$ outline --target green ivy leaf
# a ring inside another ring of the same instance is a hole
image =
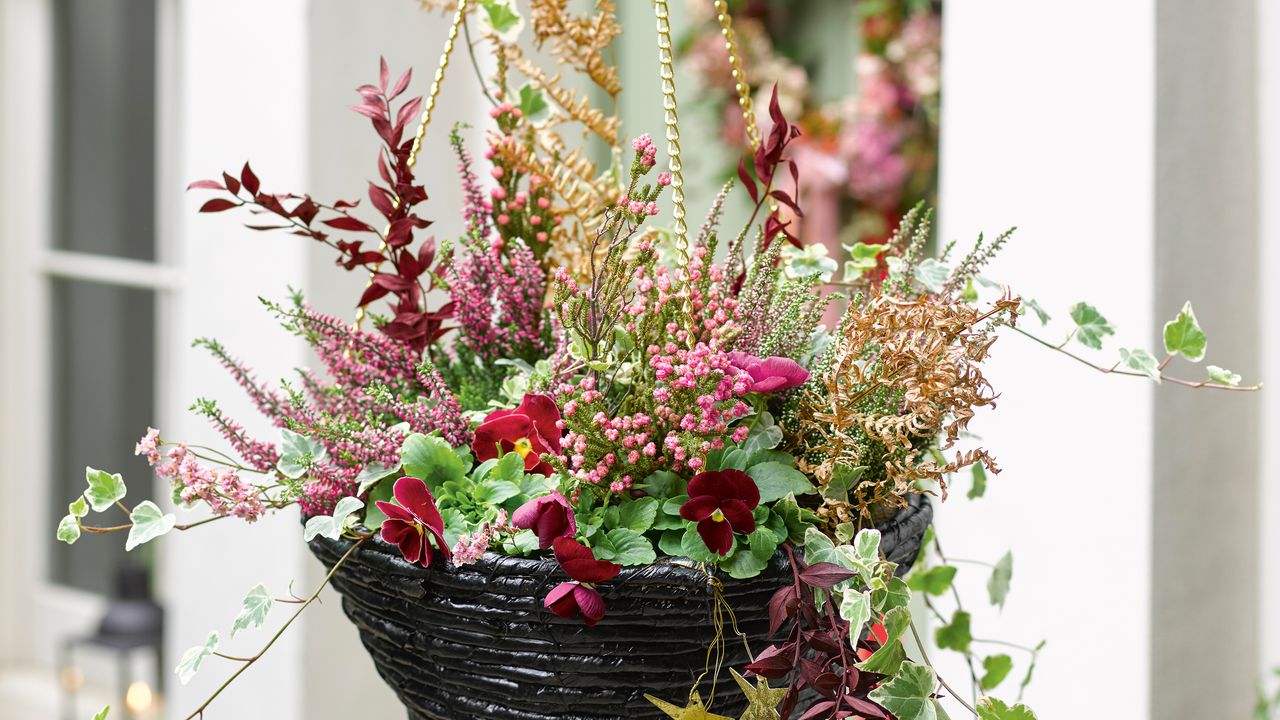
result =
[[[967,494],[968,499],[976,499],[984,496],[987,485],[987,478],[984,466],[980,462],[972,465],[971,468],[972,484],[970,489]]]
[[[970,627],[970,614],[964,611],[956,611],[948,624],[937,629],[935,633],[935,642],[939,648],[948,649],[967,654],[972,638]]]
[[[281,448],[280,457],[277,463],[277,469],[289,479],[298,479],[306,475],[311,467],[324,462],[327,457],[324,445],[318,440],[300,434],[287,429],[281,429]]]
[[[850,253],[852,259],[845,262],[845,280],[854,280],[861,276],[864,271],[877,267],[879,255],[889,248],[888,244],[872,244],[860,242],[855,244],[842,246]]]
[[[948,717],[934,698],[933,694],[937,681],[934,671],[928,667],[909,662],[902,662],[900,671],[890,680],[869,693],[869,697],[890,712],[898,720],[944,720]]]
[[[1077,327],[1076,336],[1079,341],[1086,346],[1095,349],[1101,349],[1103,336],[1114,335],[1114,329],[1106,319],[1092,306],[1081,301],[1071,308],[1070,314]]]
[[[1047,641],[1043,640],[1036,645],[1026,672],[1020,683],[1019,690],[1019,698],[1027,686],[1031,683],[1038,659],[1040,651],[1045,647]]]
[[[1159,367],[1159,362],[1150,352],[1143,349],[1137,349],[1129,350],[1122,347],[1119,351],[1122,363],[1128,368],[1146,375],[1157,383],[1162,383],[1161,371]]]
[[[523,19],[517,10],[512,0],[480,0],[480,5],[486,13],[482,20],[505,42],[514,42],[518,37],[520,31],[523,27]]]
[[[871,618],[872,607],[869,593],[851,588],[847,588],[842,592],[839,610],[840,616],[850,623],[849,629],[850,643],[852,647],[856,647],[862,635],[864,627]]]
[[[996,654],[984,658],[982,664],[984,669],[984,673],[980,680],[981,689],[985,692],[995,689],[1011,672],[1013,665],[1011,657],[1006,654]]]
[[[754,480],[760,489],[760,503],[774,502],[789,495],[798,495],[811,493],[815,490],[809,479],[802,472],[775,461],[771,461],[752,466],[745,471]]]
[[[1207,365],[1206,370],[1211,381],[1218,384],[1233,387],[1238,386],[1242,380],[1241,376],[1223,368],[1213,365]]]
[[[994,567],[992,574],[988,582],[987,587],[989,593],[991,604],[1003,608],[1007,596],[1009,592],[1012,574],[1012,566],[1013,560],[1011,551],[1006,553]]]
[[[592,548],[596,558],[626,566],[650,564],[657,559],[652,543],[641,534],[628,528],[616,528],[596,538]]]
[[[787,540],[794,544],[802,544],[805,540],[807,531],[810,527],[810,522],[806,519],[805,512],[800,507],[793,493],[774,504],[773,509],[783,520],[788,534]]]
[[[533,123],[539,122],[548,115],[549,106],[545,99],[544,94],[530,83],[527,82],[519,88],[519,102],[518,106],[524,118]]]
[[[89,513],[89,505],[83,494],[75,500],[69,504],[68,509],[69,514],[77,518],[83,518]]]
[[[75,543],[81,535],[80,523],[77,517],[73,514],[67,514],[58,524],[56,534],[56,538],[61,541],[70,545]]]
[[[956,567],[945,565],[941,565],[922,570],[918,570],[912,574],[908,581],[908,585],[911,590],[934,596],[940,596],[949,590],[957,571]]]
[[[173,529],[176,524],[175,515],[163,513],[160,508],[151,501],[147,500],[140,503],[134,508],[129,517],[132,524],[126,542],[125,551],[130,551],[136,547],[163,535]]]
[[[108,715],[110,710],[110,704],[102,708],[99,712],[94,715],[93,720],[107,720]]]
[[[650,497],[641,497],[619,507],[618,527],[628,529],[640,533],[646,532],[652,527],[656,519],[658,511],[658,502]]]
[[[317,515],[309,519],[304,528],[304,541],[309,542],[319,535],[332,540],[338,540],[349,525],[349,520],[354,521],[352,514],[364,507],[364,503],[355,497],[345,497],[336,502],[332,516]]]
[[[259,628],[263,625],[275,601],[263,584],[259,584],[250,590],[243,600],[241,611],[234,620],[231,633],[232,637],[242,630]]]
[[[1165,324],[1163,334],[1165,349],[1170,354],[1180,354],[1189,361],[1198,362],[1204,358],[1207,342],[1207,338],[1199,326],[1190,302],[1187,302],[1174,320]]]
[[[982,697],[977,705],[978,716],[979,720],[1036,720],[1035,714],[1026,706],[1020,703],[1010,707],[998,699],[987,697]]]
[[[894,576],[883,586],[875,587],[872,593],[873,606],[882,613],[894,608],[907,606],[911,598],[911,591],[906,582],[898,577]]]
[[[910,612],[905,607],[896,607],[885,613],[883,623],[887,636],[883,645],[864,661],[856,665],[863,670],[888,675],[897,675],[907,656],[901,638],[911,622]]]
[[[213,654],[218,648],[220,641],[219,634],[215,631],[211,631],[207,637],[204,644],[189,648],[183,655],[175,671],[182,685],[186,685],[197,672],[205,658]]]
[[[358,488],[357,495],[364,494],[370,487],[400,470],[401,465],[399,464],[392,468],[387,468],[377,463],[371,463],[363,469],[359,475],[355,478]]]
[[[90,467],[86,467],[86,479],[89,486],[84,495],[95,512],[103,512],[126,496],[127,489],[119,473],[112,474]]]
[[[421,479],[434,491],[446,482],[464,480],[468,468],[462,459],[444,439],[434,435],[424,435],[415,433],[406,438],[401,449],[401,459],[403,468],[407,475]]]

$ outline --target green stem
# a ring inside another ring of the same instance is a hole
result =
[[[930,668],[934,670],[935,676],[942,688],[946,689],[954,699],[976,718],[978,717],[978,713],[974,707],[960,696],[946,681],[937,671],[934,667],[929,658],[923,642],[916,627],[914,621],[910,621],[909,625],[917,646],[926,665]]]

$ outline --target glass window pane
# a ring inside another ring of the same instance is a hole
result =
[[[59,278],[52,282],[50,437],[51,505],[48,538],[53,538],[53,527],[67,511],[67,504],[85,489],[84,469],[86,465],[123,475],[135,502],[152,496],[153,475],[144,459],[132,455],[135,443],[155,421],[155,292]],[[124,558],[124,533],[103,535],[84,534],[73,548],[53,540],[51,577],[56,582],[95,592],[108,592],[116,565]],[[110,525],[123,524],[127,519],[118,508],[91,516],[92,522]],[[147,545],[131,554],[150,552]]]
[[[144,260],[155,259],[154,217],[156,0],[56,0],[57,131],[53,148],[57,163],[54,214],[56,247],[63,249]]]

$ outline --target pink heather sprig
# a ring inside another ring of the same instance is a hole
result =
[[[211,468],[201,464],[185,443],[175,444],[162,461],[158,450],[159,434],[151,428],[138,444],[136,454],[145,455],[158,476],[169,480],[178,498],[187,505],[203,500],[215,515],[238,517],[249,522],[257,520],[266,509],[258,487],[241,479],[234,468]]]
[[[208,418],[214,427],[232,447],[248,466],[259,472],[267,473],[274,469],[279,459],[279,454],[273,444],[250,437],[239,423],[226,417],[213,400],[199,399],[191,409]]]
[[[436,368],[430,364],[424,363],[418,367],[418,378],[423,388],[423,397],[428,399],[432,404],[429,412],[430,428],[427,432],[440,430],[442,438],[455,447],[469,446],[473,438],[473,430],[471,424],[463,415],[461,407],[456,397],[449,388]]]
[[[472,156],[465,146],[459,131],[460,126],[455,126],[450,134],[450,142],[458,159],[458,168],[464,196],[463,215],[466,225],[466,235],[477,238],[488,238],[490,231],[489,216],[493,207],[486,201],[484,192],[473,169]]]
[[[546,290],[546,276],[533,252],[517,238],[509,243],[504,254],[501,244],[465,243],[455,259],[450,291],[462,341],[484,362],[507,357],[530,358],[542,354],[542,303]]]
[[[349,387],[363,387],[375,382],[399,388],[413,380],[418,357],[408,346],[381,333],[363,331],[337,318],[320,313],[300,301],[293,310],[288,310],[276,305],[269,305],[284,323],[286,327],[307,339],[330,374],[339,384]]]
[[[279,426],[283,426],[284,418],[292,415],[289,402],[279,393],[266,387],[240,359],[230,354],[218,341],[207,338],[201,338],[193,341],[193,346],[206,348],[232,376],[249,397],[259,411],[265,416],[273,420]]]
[[[519,160],[517,133],[526,129],[522,111],[509,103],[503,102],[490,110],[490,115],[496,122],[498,129],[487,136],[488,146],[484,157],[492,163],[490,175],[496,182],[485,205],[504,245],[521,238],[533,251],[540,261],[547,253],[554,226],[562,222],[561,216],[552,210],[552,188],[547,179]]]

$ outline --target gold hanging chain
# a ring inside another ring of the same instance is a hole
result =
[[[751,90],[742,68],[736,34],[732,26],[732,19],[728,6],[727,0],[714,0],[714,5],[728,57],[748,140],[753,153],[760,147],[761,137],[754,110]]]
[[[669,170],[672,176],[671,184],[675,241],[683,267],[688,267],[691,258],[687,234],[683,169],[681,160],[679,122],[678,116],[668,6],[667,0],[653,0],[659,41],[660,74],[669,161]]]
[[[442,84],[459,32],[468,10],[469,0],[457,0],[457,5],[428,95],[426,96],[424,106],[406,164],[411,169],[415,166]],[[362,306],[357,309],[355,320],[355,327],[360,328],[366,316],[366,308]],[[388,247],[385,239],[390,233],[390,223],[382,232],[383,240],[380,246],[380,251],[385,253]],[[367,287],[373,284],[375,271],[371,271]],[[393,203],[393,207],[398,207],[400,199],[396,198]]]

